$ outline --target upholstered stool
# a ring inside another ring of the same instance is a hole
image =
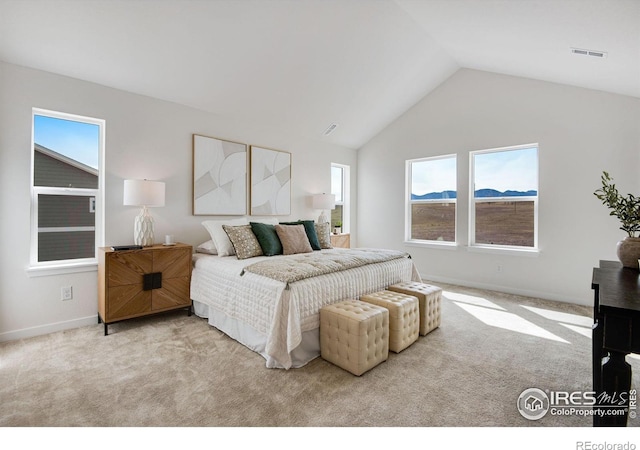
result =
[[[388,287],[388,290],[410,295],[417,297],[419,301],[420,317],[420,335],[424,336],[433,330],[439,327],[441,322],[441,301],[442,289],[439,287],[418,282],[402,282]]]
[[[389,310],[389,350],[398,353],[406,348],[418,339],[419,333],[419,307],[418,300],[415,296],[407,295],[402,293],[385,290],[361,296],[359,300],[383,307]]]
[[[389,347],[389,314],[387,309],[356,300],[346,300],[341,302],[325,306],[320,311],[320,337],[321,357],[326,360],[358,376],[362,374],[388,359]]]

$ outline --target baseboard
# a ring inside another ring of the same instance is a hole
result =
[[[35,327],[21,329],[19,330],[2,333],[0,333],[0,342],[10,341],[28,338],[65,330],[98,324],[98,315],[91,316],[67,321],[54,323]]]
[[[592,304],[586,301],[577,299],[548,292],[513,288],[505,286],[482,283],[472,282],[465,280],[456,279],[444,277],[437,277],[421,274],[422,279],[432,281],[436,283],[439,282],[467,287],[494,291],[523,296],[562,302],[584,306],[592,306]]]

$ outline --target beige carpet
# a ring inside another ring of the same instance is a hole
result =
[[[592,310],[588,308],[441,284],[445,291],[441,327],[359,378],[319,358],[302,368],[287,371],[266,369],[264,359],[208,325],[205,320],[181,312],[114,324],[105,338],[101,324],[33,338],[0,344],[0,427],[103,427],[107,426],[132,427],[428,427],[455,426],[558,427],[591,426],[591,417],[548,415],[537,421],[527,421],[516,410],[517,397],[527,387],[560,391],[591,390],[591,342],[588,336]],[[634,367],[633,383],[637,386],[640,374],[639,360],[629,359]],[[638,426],[640,419],[630,420],[629,424]]]

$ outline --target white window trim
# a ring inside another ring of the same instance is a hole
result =
[[[469,243],[468,250],[473,251],[506,254],[520,254],[524,255],[528,254],[534,256],[539,253],[538,234],[539,236],[538,220],[539,178],[539,165],[540,149],[538,143],[527,144],[474,151],[470,151],[469,164]],[[536,182],[538,195],[534,197],[529,196],[525,197],[507,197],[475,198],[475,174],[474,155],[488,153],[493,153],[531,148],[536,147],[538,154],[538,169],[536,175]],[[534,201],[534,243],[533,247],[503,245],[485,244],[486,243],[478,244],[475,241],[475,207],[476,203],[489,202],[517,202],[520,201]]]
[[[469,246],[465,249],[470,252],[485,253],[490,253],[495,254],[525,256],[536,257],[540,255],[540,250],[529,247],[506,246],[488,245],[482,244],[478,244],[473,246]]]
[[[331,163],[331,167],[334,167],[342,169],[342,194],[343,200],[340,202],[336,200],[336,205],[342,205],[342,233],[349,233],[351,228],[350,225],[350,166],[336,163]]]
[[[402,243],[407,246],[427,248],[456,251],[460,247],[458,243],[445,241],[440,241],[418,240],[406,240]]]
[[[26,271],[29,277],[34,277],[51,276],[85,272],[97,272],[97,262],[90,260],[85,260],[79,259],[74,261],[73,263],[44,265],[44,263],[38,266],[31,266],[27,267]]]
[[[46,276],[97,270],[97,248],[104,245],[105,238],[104,233],[104,210],[105,180],[103,173],[105,154],[105,130],[106,120],[37,108],[33,108],[31,120],[32,135],[31,140],[31,177],[30,181],[31,193],[31,234],[30,263],[26,270],[29,276]],[[34,125],[36,115],[53,117],[60,119],[93,124],[99,126],[98,171],[98,189],[75,189],[40,186],[34,186],[35,174],[35,148]],[[96,256],[92,258],[82,258],[78,259],[38,262],[38,194],[69,195],[85,195],[89,197],[95,197],[95,228]]]
[[[457,154],[449,154],[430,157],[424,157],[405,161],[405,177],[406,181],[405,190],[405,236],[404,243],[407,245],[455,250],[458,246],[458,203],[457,194],[455,199],[441,199],[411,200],[412,174],[412,164],[424,161],[455,158],[456,166],[456,193],[457,191],[457,167],[458,161]],[[454,219],[454,241],[444,241],[417,239],[412,239],[411,235],[412,205],[420,203],[453,203],[455,208]]]

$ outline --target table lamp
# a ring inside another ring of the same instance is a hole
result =
[[[328,223],[329,221],[325,214],[325,210],[331,210],[335,209],[335,194],[327,194],[323,193],[314,195],[312,199],[312,208],[321,210],[321,214],[318,218],[318,223]]]
[[[165,200],[165,182],[143,180],[124,180],[124,195],[123,204],[129,206],[142,206],[140,214],[135,218],[134,225],[134,241],[135,245],[149,246],[154,245],[153,220],[147,208],[154,207],[164,206]]]

